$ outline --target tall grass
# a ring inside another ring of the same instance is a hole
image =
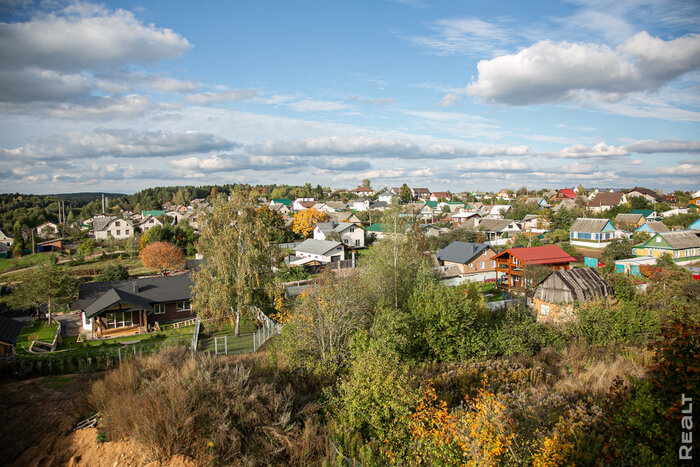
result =
[[[317,463],[325,456],[325,432],[319,423],[320,407],[316,402],[320,389],[311,381],[304,381],[264,366],[259,359],[251,357],[220,357],[208,355],[189,356],[184,348],[171,348],[150,356],[124,363],[91,386],[88,401],[103,417],[104,428],[111,438],[131,437],[148,448],[159,458],[168,458],[176,454],[191,456],[199,462],[208,464],[267,465],[271,464],[306,465]]]

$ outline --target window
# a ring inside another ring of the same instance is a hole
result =
[[[120,230],[116,230],[116,234],[117,236],[121,234],[121,231]]]
[[[350,233],[354,233],[355,229],[356,228],[352,227],[350,229]]]
[[[493,260],[491,262],[491,267],[494,268],[496,267],[496,262],[497,261]]]
[[[176,310],[177,312],[190,311],[191,309],[190,300],[185,300],[187,301],[180,301],[176,302]]]
[[[154,307],[154,314],[164,314],[165,312],[165,304],[161,304],[163,303],[159,304],[154,304],[153,309]]]
[[[355,246],[360,246],[360,241],[361,240],[357,239],[355,241]]]
[[[120,221],[116,221],[115,224],[115,226],[119,227],[120,225]]]
[[[483,269],[481,270],[485,269],[485,263],[486,262],[482,261],[480,263],[480,269]]]
[[[106,313],[103,318],[108,329],[112,329],[131,326],[133,325],[132,312],[130,311],[120,312]]]
[[[469,263],[468,266],[469,268],[473,268],[473,263]]]
[[[129,235],[129,230],[127,230],[129,229],[125,230],[125,235]]]
[[[545,316],[549,316],[549,310],[550,312],[549,305],[541,304],[540,311],[541,314]]]
[[[656,241],[657,243],[661,243],[661,239],[662,240],[660,236],[657,236]]]

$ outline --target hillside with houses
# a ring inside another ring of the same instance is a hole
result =
[[[89,400],[83,410],[96,413],[88,427],[109,444],[126,438],[167,458],[180,454],[198,464],[211,457],[234,464],[263,445],[277,463],[307,464],[338,458],[365,463],[407,462],[422,456],[436,460],[469,457],[457,441],[461,425],[477,431],[472,442],[493,444],[489,462],[559,465],[607,456],[614,465],[649,457],[662,464],[671,456],[666,440],[634,431],[640,419],[656,421],[660,431],[682,388],[660,393],[654,385],[687,379],[694,385],[698,377],[667,362],[680,348],[698,349],[700,254],[699,192],[660,193],[646,188],[571,188],[449,192],[408,186],[377,188],[367,180],[353,189],[300,186],[224,186],[159,188],[117,197],[96,195],[66,209],[61,198],[3,195],[4,207],[34,199],[25,214],[0,212],[0,218],[16,220],[0,232],[2,286],[0,326],[0,373],[8,381],[38,377],[69,378],[77,372],[91,374],[91,382],[77,391]],[[134,430],[145,423],[150,416],[153,429],[182,429],[186,436],[165,450],[162,442]],[[261,412],[287,406],[284,422],[275,422],[273,413],[248,421],[245,410]],[[4,453],[21,464],[27,461],[32,444],[22,443]],[[224,425],[217,410],[226,391],[233,391]],[[200,424],[171,425],[174,414],[199,417]],[[194,395],[189,391],[204,391],[199,408],[181,402]],[[42,430],[53,443],[72,443],[65,435]],[[202,448],[195,439],[234,439]],[[249,394],[250,408],[234,406],[241,394]],[[136,387],[159,387],[138,397]],[[233,433],[226,425],[234,421],[243,425]],[[176,391],[164,401],[158,391]],[[260,431],[274,433],[275,439],[260,437]],[[139,380],[122,380],[136,370]],[[110,400],[129,400],[114,407]],[[437,431],[447,438],[437,444]]]

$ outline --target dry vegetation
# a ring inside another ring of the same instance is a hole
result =
[[[326,443],[324,431],[319,422],[320,407],[317,403],[319,386],[307,378],[303,380],[267,367],[260,357],[240,357],[188,356],[184,348],[176,348],[123,364],[93,385],[88,397],[91,404],[103,417],[101,426],[110,440],[128,436],[140,443],[159,458],[165,459],[177,454],[189,456],[202,463],[261,465],[270,464],[307,465],[323,457]]]

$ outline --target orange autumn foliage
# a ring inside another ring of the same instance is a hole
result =
[[[181,267],[184,262],[184,256],[181,250],[174,245],[168,242],[154,242],[145,246],[141,251],[139,257],[144,267],[155,269],[162,275],[167,271],[175,270]]]
[[[505,407],[493,393],[481,388],[475,398],[465,398],[467,407],[448,411],[446,402],[438,400],[433,387],[429,384],[422,399],[411,418],[410,430],[415,443],[414,450],[417,463],[476,466],[497,465],[501,463],[513,444],[515,437],[511,422],[506,416]]]

